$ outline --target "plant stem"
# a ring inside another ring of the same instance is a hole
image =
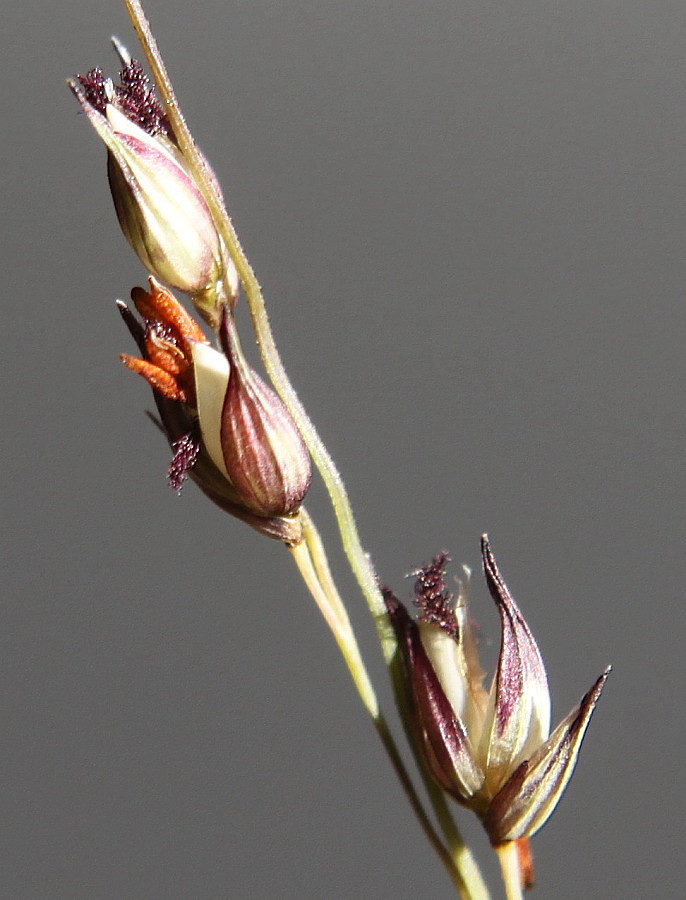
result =
[[[406,692],[404,686],[404,675],[401,659],[396,655],[389,668],[396,703],[401,721],[417,767],[440,827],[455,868],[460,874],[462,881],[461,897],[465,900],[489,900],[490,895],[479,869],[456,824],[446,801],[446,795],[430,773],[418,745],[411,727],[412,717]]]
[[[373,618],[385,661],[390,666],[397,650],[396,638],[387,616],[375,571],[360,541],[351,505],[341,476],[290,382],[276,347],[259,282],[243,250],[214,179],[187,126],[150,27],[139,0],[123,0],[150,67],[180,149],[204,196],[219,232],[237,269],[245,294],[257,343],[268,375],[295,422],[327,488],[338,525],[344,550]],[[479,900],[488,896],[476,866],[461,840],[440,792],[430,791],[431,800],[453,852],[452,859],[438,837],[424,810],[385,721],[378,709],[378,703],[363,665],[354,637],[342,604],[331,578],[321,542],[307,516],[305,522],[308,562],[303,551],[294,554],[304,580],[318,604],[326,598],[322,611],[339,645],[359,691],[425,834],[450,873],[454,883],[465,900]]]
[[[299,429],[329,493],[339,527],[345,552],[375,621],[386,661],[392,657],[395,647],[395,638],[387,619],[375,572],[361,544],[349,499],[341,476],[290,382],[275,344],[259,282],[244,252],[204,158],[198,149],[185,121],[157,46],[139,0],[123,0],[144,50],[180,149],[194,173],[223,239],[236,267],[243,286],[257,341],[267,373]]]
[[[456,824],[446,801],[446,795],[427,772],[424,778],[424,783],[433,808],[438,820],[452,860],[455,867],[462,879],[465,900],[490,900],[490,895],[477,864],[469,848],[466,844]]]
[[[303,542],[289,549],[303,579],[336,640],[363,703],[371,718],[392,765],[416,816],[426,836],[444,865],[453,883],[464,900],[480,900],[479,895],[466,892],[464,880],[452,857],[443,844],[425,810],[403,761],[392,734],[380,709],[350,622],[331,576],[324,550],[316,528],[309,516],[301,508],[305,538]]]
[[[307,539],[299,544],[288,548],[306,585],[335,638],[355,683],[356,687],[365,707],[373,718],[379,715],[378,701],[364,665],[354,633],[346,612],[340,609],[335,601],[327,593],[319,580]],[[314,527],[310,521],[310,528]]]
[[[311,558],[301,573],[325,619],[330,625],[364,704],[370,715],[399,779],[427,837],[448,870],[462,900],[489,900],[489,893],[471,853],[465,844],[447,806],[445,795],[429,774],[420,754],[415,753],[415,759],[448,847],[440,841],[424,809],[400,755],[393,737],[383,716],[379,711],[377,700],[369,679],[344,605],[339,595],[331,574],[326,553],[317,529],[304,507],[301,512],[304,540]],[[390,667],[394,686],[399,688],[397,665],[395,657]],[[314,567],[319,580],[313,591],[311,586],[312,576],[309,565]],[[293,547],[291,552],[299,563],[303,551]],[[408,740],[414,752],[416,748],[408,729]],[[403,703],[404,693],[398,689],[398,703]],[[402,706],[401,715],[403,723],[408,721]],[[365,675],[361,679],[356,676],[357,669]]]
[[[517,845],[515,841],[510,841],[496,845],[494,848],[499,861],[507,900],[523,900],[523,895],[521,882],[521,878]]]

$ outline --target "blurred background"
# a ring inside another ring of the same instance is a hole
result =
[[[487,530],[505,577],[528,618],[547,663],[556,719],[567,713],[609,661],[615,667],[588,734],[573,782],[555,815],[533,842],[541,898],[683,896],[684,485],[686,292],[685,77],[686,10],[681,0],[542,2],[262,0],[150,0],[146,7],[189,122],[223,184],[231,213],[266,294],[278,342],[294,383],[345,476],[364,541],[382,577],[407,599],[407,573],[443,548],[476,571],[474,610],[495,655],[499,624],[479,573],[478,536]],[[220,513],[190,484],[179,499],[164,483],[169,450],[144,415],[153,404],[147,386],[118,363],[118,352],[133,349],[113,305],[146,276],[118,230],[105,178],[103,150],[63,81],[98,64],[117,74],[110,34],[135,45],[123,8],[116,0],[28,0],[4,7],[2,20],[2,220],[5,577],[0,613],[1,795],[0,896],[10,898],[450,898],[452,889],[416,824],[328,633],[283,549]],[[369,616],[342,558],[320,485],[307,500],[327,539],[358,633],[392,719],[392,700]],[[496,897],[502,896],[493,857],[475,820],[457,811]]]

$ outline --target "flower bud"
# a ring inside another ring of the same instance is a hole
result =
[[[192,348],[199,418],[203,441],[216,466],[225,473],[247,508],[262,516],[287,516],[296,513],[311,483],[311,466],[308,452],[294,422],[281,400],[249,366],[242,353],[232,316],[225,310],[220,333],[224,356],[206,345],[197,344]]]
[[[221,276],[224,253],[212,216],[203,196],[188,170],[181,154],[164,129],[164,116],[137,63],[131,63],[122,74],[124,86],[115,89],[110,81],[104,79],[100,70],[93,70],[86,76],[69,83],[87,116],[108,150],[108,176],[116,211],[123,233],[145,267],[159,279],[182,291],[197,294],[214,286]],[[235,288],[227,285],[229,293]]]

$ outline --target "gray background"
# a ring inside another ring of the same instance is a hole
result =
[[[686,10],[682,0],[428,2],[151,0],[147,7],[190,123],[221,178],[240,234],[263,283],[288,370],[347,479],[363,537],[383,577],[407,597],[404,574],[442,548],[477,568],[479,534],[488,529],[506,578],[527,614],[547,662],[557,718],[567,712],[608,662],[615,664],[568,795],[535,842],[540,897],[680,897],[683,878],[684,493],[683,488],[686,195],[683,172],[686,137]],[[0,616],[2,710],[0,896],[10,898],[448,898],[452,891],[414,822],[326,631],[282,549],[218,512],[191,485],[179,500],[164,484],[168,451],[143,414],[153,404],[145,384],[121,368],[116,354],[132,348],[112,305],[145,275],[118,232],[104,177],[104,153],[64,85],[64,77],[100,63],[115,69],[108,36],[134,41],[117,0],[30,1],[3,7],[2,51],[3,488],[7,562]],[[335,565],[387,706],[392,703],[366,610],[338,554]],[[475,821],[459,815],[498,897],[492,857]],[[474,609],[489,636],[497,642],[497,619],[481,586]],[[335,530],[318,486],[308,502],[334,548]]]

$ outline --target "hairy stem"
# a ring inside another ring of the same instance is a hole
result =
[[[345,553],[372,615],[386,663],[390,666],[397,648],[396,638],[387,616],[374,568],[361,543],[350,502],[341,476],[290,382],[276,347],[259,282],[242,248],[215,181],[187,126],[150,27],[139,0],[123,0],[150,67],[180,149],[207,202],[218,230],[237,269],[245,294],[257,343],[268,375],[299,429],[330,496]],[[355,642],[354,648],[348,641],[345,610],[331,579],[323,548],[316,532],[308,529],[311,524],[308,516],[305,521],[307,555],[303,550],[293,553],[303,578],[323,613],[334,634],[355,682],[425,834],[448,870],[455,885],[466,900],[478,900],[488,896],[481,890],[482,880],[474,863],[460,869],[465,860],[464,846],[453,823],[447,825],[446,812],[436,798],[436,791],[429,794],[453,852],[452,857],[446,850],[425,812],[386,723],[378,709],[378,704]]]
[[[393,655],[396,640],[387,619],[375,572],[361,544],[350,502],[341,476],[290,382],[275,344],[259,282],[243,250],[213,178],[208,171],[206,161],[198,149],[185,121],[157,46],[139,0],[123,0],[144,50],[180,148],[194,174],[210,208],[212,215],[236,267],[243,286],[257,341],[267,373],[298,427],[329,493],[339,527],[344,549],[375,621],[386,661]]]

